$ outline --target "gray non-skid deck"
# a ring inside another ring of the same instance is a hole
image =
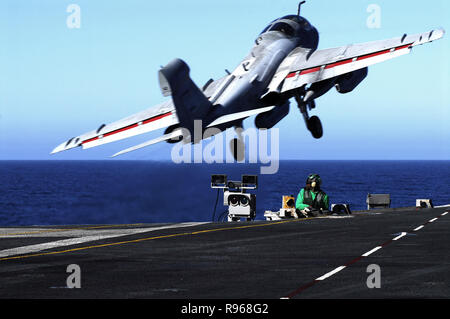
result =
[[[248,298],[252,299],[309,298],[450,298],[450,214],[446,214],[449,208],[419,209],[404,209],[363,212],[349,216],[268,222],[155,224],[0,228],[0,298],[200,298]],[[79,266],[81,288],[68,289],[66,283],[68,276],[67,267],[72,264]],[[371,264],[379,265],[381,288],[367,288],[367,278],[372,274],[367,268]]]

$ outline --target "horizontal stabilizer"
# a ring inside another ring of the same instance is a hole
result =
[[[181,128],[175,130],[170,133],[169,133],[157,138],[143,143],[126,149],[119,152],[111,156],[111,157],[115,157],[123,154],[143,148],[152,145],[165,141],[179,137],[183,136],[182,130]]]
[[[267,112],[276,107],[274,106],[267,106],[269,107],[265,107],[257,109],[230,114],[222,116],[218,118],[210,124],[209,123],[208,127],[212,127],[220,125],[228,122],[232,122],[237,120],[244,119],[248,117],[262,113]]]

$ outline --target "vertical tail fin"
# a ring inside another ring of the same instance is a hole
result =
[[[179,59],[175,59],[159,71],[159,80],[161,89],[164,96],[171,96],[175,106],[177,114],[181,127],[188,129],[193,137],[194,120],[199,119],[204,119],[211,109],[212,104],[195,84],[192,80],[189,75],[190,70],[187,64],[183,61]]]

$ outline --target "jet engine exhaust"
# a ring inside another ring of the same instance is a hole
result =
[[[348,93],[352,91],[367,77],[368,73],[368,69],[366,66],[366,68],[355,71],[339,76],[337,80],[336,81],[336,89],[339,93],[343,94]]]
[[[270,129],[276,125],[279,122],[286,116],[288,116],[290,103],[288,99],[286,102],[280,105],[278,105],[272,110],[271,111],[259,114],[255,119],[255,126],[259,129]]]

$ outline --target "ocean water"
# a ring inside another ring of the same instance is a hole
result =
[[[242,174],[259,174],[260,164],[176,164],[169,162],[139,161],[0,161],[0,226],[31,225],[91,224],[141,223],[162,222],[211,221],[217,191],[210,188],[210,174],[227,174],[229,180],[240,180]],[[323,182],[322,188],[330,197],[330,203],[349,203],[352,210],[366,209],[365,201],[368,193],[391,193],[392,207],[402,207],[415,206],[415,198],[431,198],[436,206],[450,203],[450,161],[281,161],[278,174],[272,175],[259,175],[259,186],[256,192],[257,200],[257,219],[263,219],[264,210],[278,210],[281,206],[282,195],[296,195],[303,186],[309,173],[319,173]],[[225,210],[220,193],[216,216]]]

